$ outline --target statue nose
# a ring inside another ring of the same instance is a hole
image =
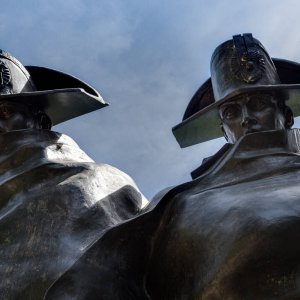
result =
[[[244,118],[243,119],[241,123],[241,126],[244,128],[249,128],[249,127],[257,124],[257,121],[255,119],[248,116]]]
[[[243,128],[248,128],[256,124],[257,124],[257,120],[250,114],[249,113],[247,109],[248,108],[243,108],[242,112],[242,116],[241,125]]]

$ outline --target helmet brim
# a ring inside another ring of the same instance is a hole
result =
[[[96,90],[84,82],[72,76],[56,70],[41,67],[31,66],[25,66],[35,84],[37,91],[19,93],[17,94],[8,94],[0,95],[0,101],[10,101],[19,102],[36,107],[44,111],[49,117],[54,125],[58,124],[79,116],[102,108],[108,105]]]
[[[213,98],[212,86],[210,80],[206,81],[203,91],[199,93],[200,88],[192,99],[188,107],[189,113],[185,113],[185,119],[179,124],[172,129],[174,135],[181,148],[187,147],[223,136],[220,126],[221,122],[218,113],[220,105],[236,97],[251,93],[277,93],[284,96],[288,106],[291,108],[295,117],[300,115],[300,64],[285,60],[272,58],[275,65],[282,84],[274,85],[262,85],[238,89],[229,94],[225,97],[216,102]],[[196,103],[206,96],[211,104],[198,111],[192,111],[197,109]]]

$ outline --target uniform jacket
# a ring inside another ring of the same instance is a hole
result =
[[[139,216],[112,228],[89,249],[49,290],[46,299],[195,299],[209,300],[218,299],[240,300],[245,299],[298,299],[300,295],[300,139],[300,133],[298,129],[263,132],[246,135],[227,151],[195,180],[170,189],[159,194]]]

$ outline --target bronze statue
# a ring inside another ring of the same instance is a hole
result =
[[[4,300],[17,299],[42,299],[47,289],[95,240],[99,238],[105,229],[133,216],[139,211],[145,200],[130,177],[112,166],[96,163],[82,151],[74,141],[67,136],[50,130],[51,126],[100,108],[107,105],[96,90],[74,77],[57,71],[39,67],[25,67],[13,57],[4,51],[0,51],[0,209],[0,298]]]
[[[293,123],[292,109],[295,115],[299,115],[300,87],[300,64],[278,59],[271,59],[261,43],[249,34],[235,36],[218,47],[213,54],[211,64],[211,78],[202,85],[191,101],[184,116],[184,121],[174,128],[174,134],[182,147],[217,137],[224,133],[229,143],[192,173],[194,180],[161,192],[149,204],[140,215],[109,230],[49,289],[45,299],[199,299],[205,300],[222,299],[238,300],[245,299],[300,299],[300,168],[300,129],[290,129]]]

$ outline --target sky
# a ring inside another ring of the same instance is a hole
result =
[[[72,137],[88,155],[97,162],[110,164],[129,174],[135,181],[144,195],[150,199],[158,192],[166,187],[176,185],[190,180],[190,172],[199,166],[203,158],[214,154],[225,142],[223,138],[181,149],[172,134],[171,128],[180,122],[186,107],[194,93],[205,80],[210,77],[209,65],[212,53],[217,46],[237,34],[250,32],[261,41],[272,57],[283,58],[300,62],[300,36],[298,32],[300,25],[300,2],[295,0],[254,0],[250,1],[202,0],[66,0],[10,0],[1,5],[0,16],[0,47],[15,56],[25,65],[36,65],[55,69],[71,74],[92,85],[111,106],[55,126],[52,130],[64,133]]]

